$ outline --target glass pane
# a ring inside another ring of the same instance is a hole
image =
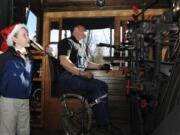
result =
[[[62,30],[62,34],[61,39],[63,39],[67,37],[70,37],[71,35],[71,34],[70,30]]]
[[[36,32],[37,18],[34,13],[30,11],[29,14],[27,23],[27,27],[29,32],[29,36],[31,40],[32,39],[36,41]]]
[[[112,30],[109,28],[105,28],[103,29],[94,29],[89,31],[88,36],[90,37],[87,37],[88,39],[89,40],[85,39],[87,40],[86,43],[88,45],[90,58],[95,62],[101,62],[104,56],[105,57],[113,56],[114,52],[114,48],[110,48],[110,46],[114,46],[114,30],[110,31]],[[101,47],[100,45],[101,43]]]
[[[50,42],[58,42],[59,40],[59,30],[55,29],[52,29],[50,32]]]

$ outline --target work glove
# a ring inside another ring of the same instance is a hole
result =
[[[88,79],[92,79],[93,78],[93,74],[91,72],[87,71],[80,71],[79,74],[81,77]]]
[[[109,64],[104,64],[101,66],[101,70],[106,70],[108,72],[110,69],[111,71],[111,65]]]

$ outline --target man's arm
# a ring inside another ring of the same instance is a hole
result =
[[[69,72],[70,72],[75,75],[79,75],[80,69],[78,68],[73,64],[69,58],[70,57],[65,55],[61,55],[59,56],[60,62],[60,64]]]
[[[112,69],[110,64],[104,64],[100,65],[102,64],[97,64],[92,62],[88,62],[88,68],[92,69],[96,69],[100,70],[98,69],[102,70],[106,70],[108,72],[109,70],[113,70]]]
[[[67,71],[72,73],[72,74],[80,76],[84,78],[89,79],[93,78],[93,74],[90,72],[86,71],[82,71],[78,68],[70,61],[68,56],[62,55],[58,57],[60,57],[60,59],[61,62],[60,63]]]
[[[88,61],[88,68],[91,69],[101,69],[102,65],[100,64],[95,63]]]

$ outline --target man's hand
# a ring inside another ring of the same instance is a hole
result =
[[[79,74],[81,77],[88,79],[92,79],[93,78],[93,74],[91,72],[87,71],[80,71]]]
[[[111,70],[111,65],[109,64],[104,64],[101,66],[101,70],[106,70],[107,71]]]

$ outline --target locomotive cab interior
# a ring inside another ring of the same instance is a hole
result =
[[[79,24],[84,25],[87,31],[87,36],[81,43],[86,46],[86,53],[91,61],[101,64],[106,63],[111,64],[112,70],[108,71],[96,70],[91,70],[95,78],[106,82],[109,88],[109,109],[111,116],[112,123],[122,130],[123,135],[180,135],[179,124],[180,117],[179,114],[179,101],[180,95],[179,90],[180,72],[179,74],[180,42],[180,0],[139,0],[135,1],[127,0],[37,0],[2,0],[0,3],[0,19],[1,20],[0,30],[11,24],[20,23],[25,23],[28,27],[32,40],[30,49],[34,61],[32,95],[30,98],[31,130],[31,135],[38,135],[43,134],[54,135],[61,134],[72,135],[65,132],[63,125],[63,112],[65,104],[65,98],[61,98],[61,91],[58,82],[58,45],[61,40],[72,35],[70,31],[74,25]],[[66,95],[70,104],[70,109],[75,110],[81,108],[80,105],[84,106],[88,106],[82,97],[71,95]],[[89,108],[87,112],[89,118],[91,119],[90,123],[93,123],[93,118],[90,117]],[[89,128],[89,123],[85,123],[84,125]]]

